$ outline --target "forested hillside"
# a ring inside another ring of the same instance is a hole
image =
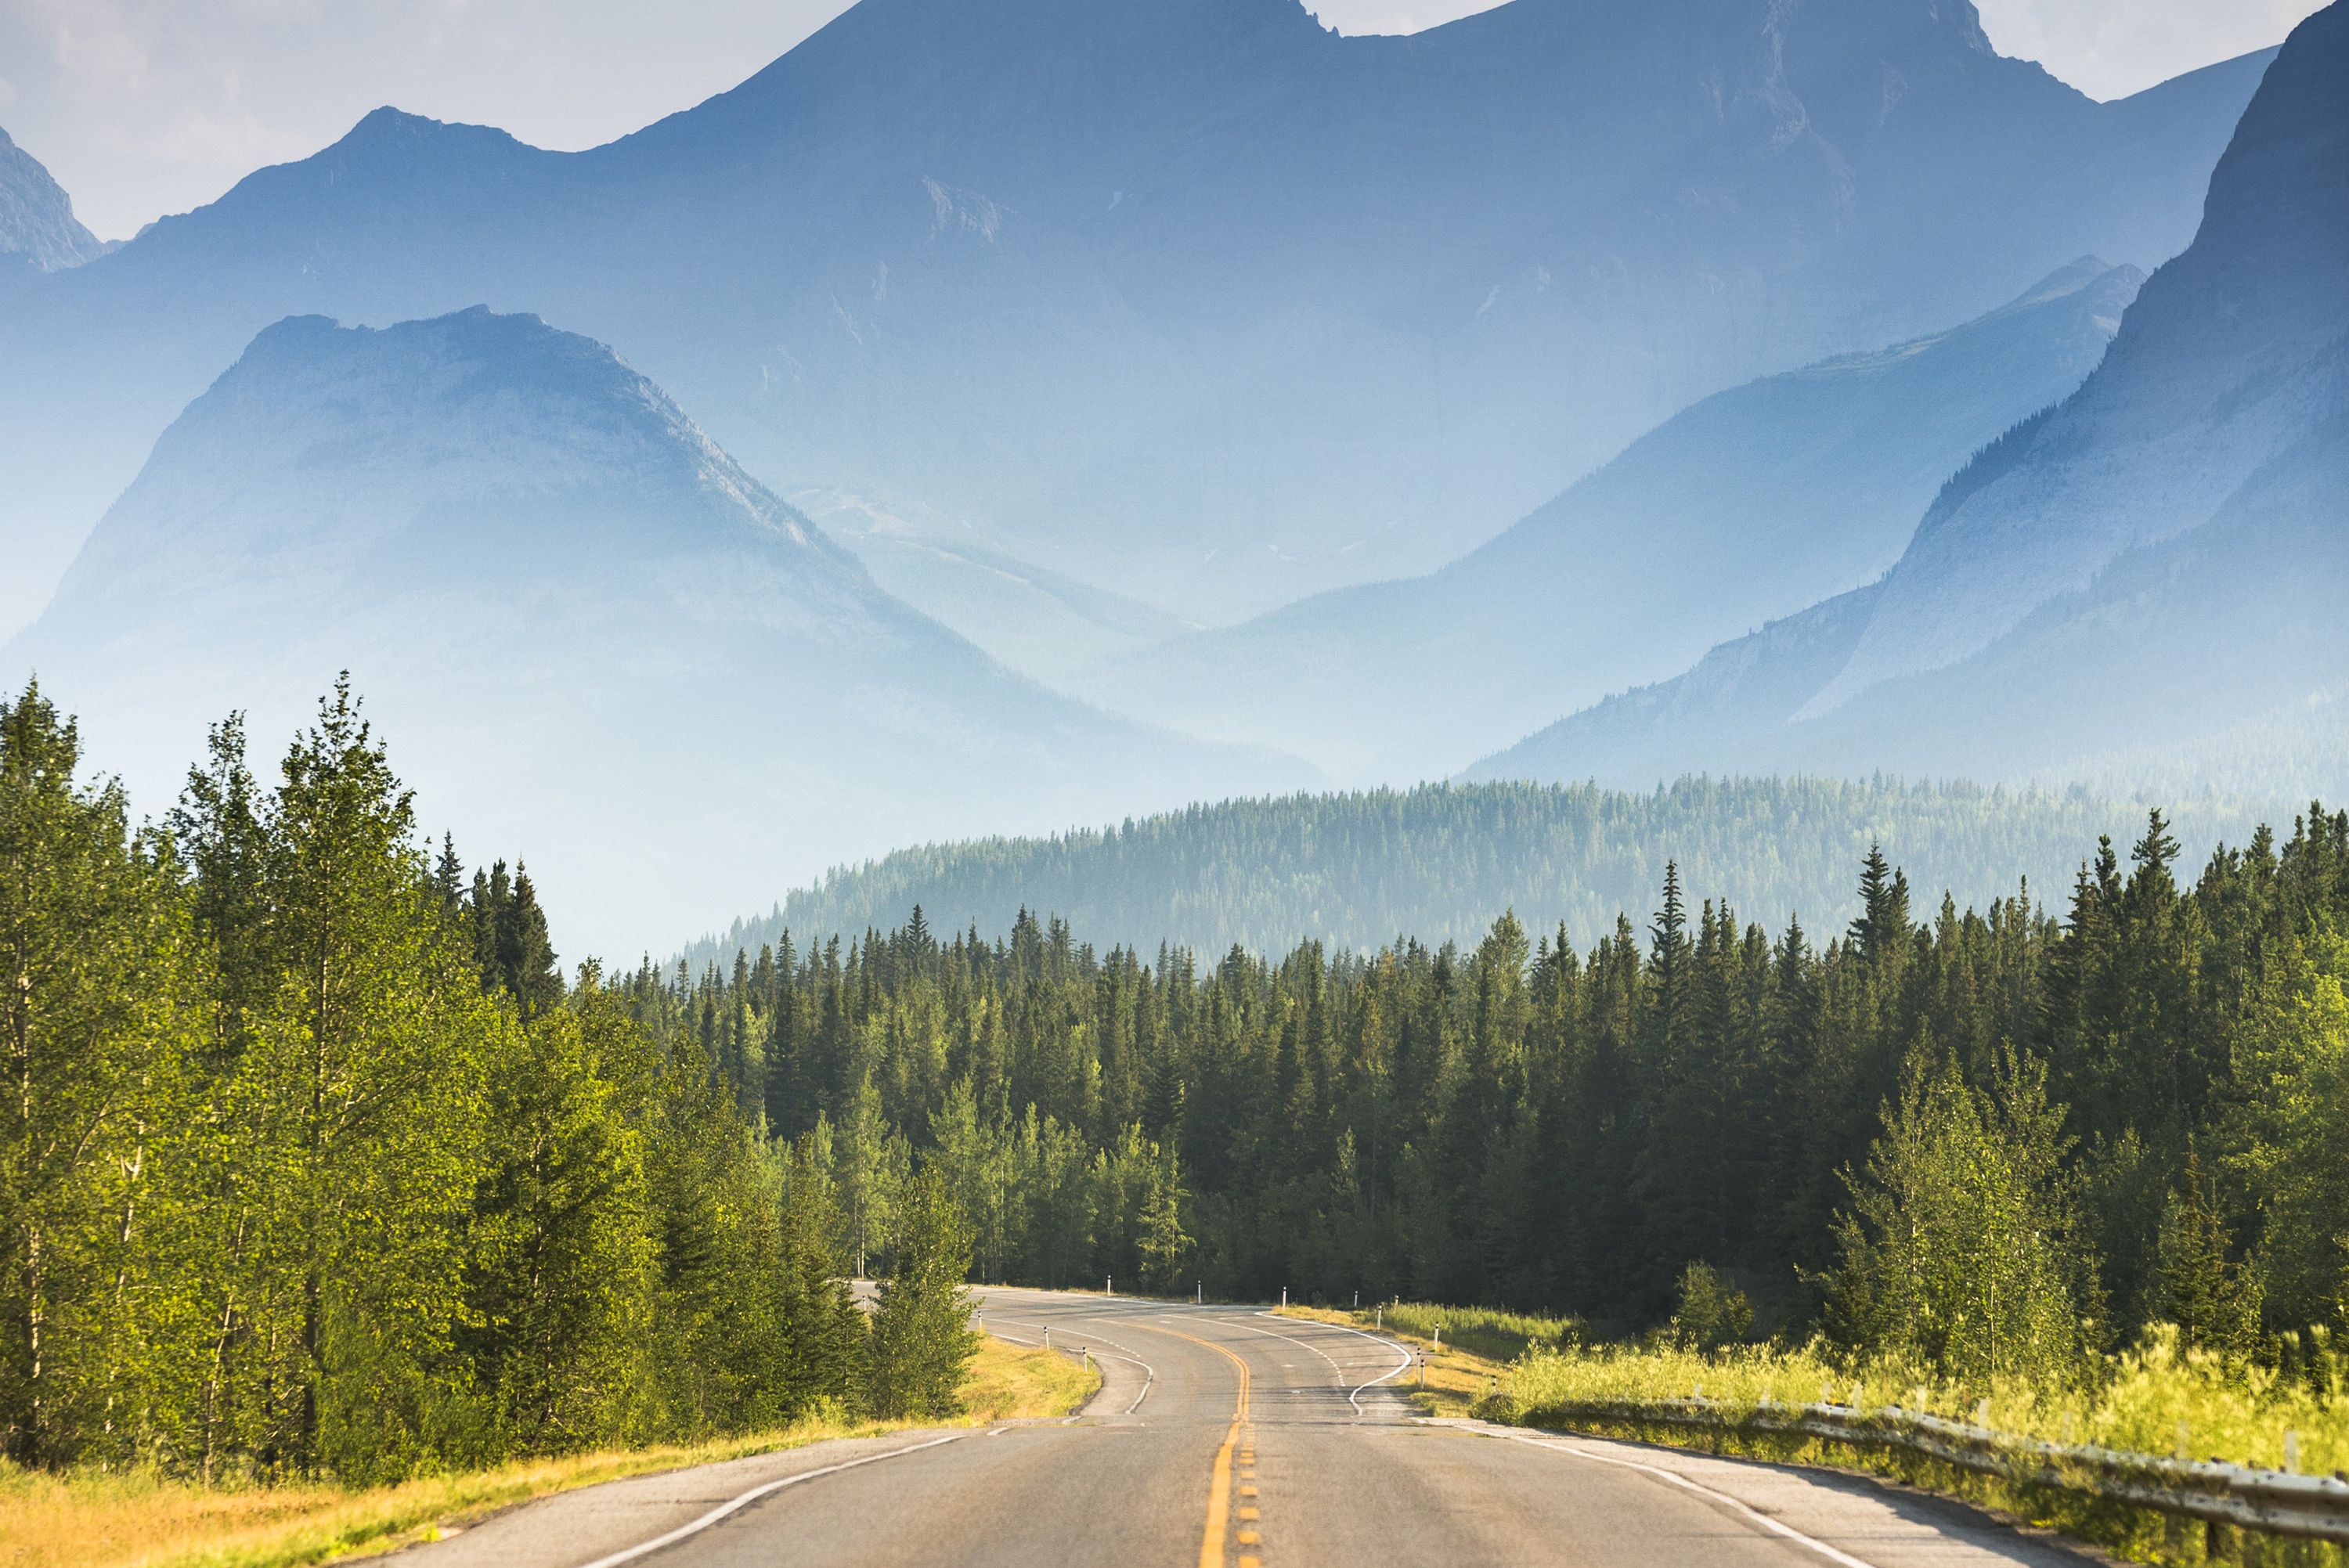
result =
[[[2063,1330],[2046,1362],[2063,1365],[2158,1316],[2237,1348],[2270,1326],[2329,1320],[2349,1282],[2339,1217],[2349,1211],[2349,815],[2313,809],[2282,837],[2262,830],[2191,871],[2158,812],[2130,844],[2101,843],[2052,910],[2006,898],[1972,911],[1927,903],[1878,855],[1857,866],[1861,913],[1846,927],[1762,929],[1668,872],[1650,914],[1584,944],[1503,918],[1471,949],[1412,943],[1351,958],[1307,944],[1281,956],[1094,948],[1060,922],[943,939],[920,921],[862,942],[778,946],[663,991],[648,974],[634,988],[687,1026],[779,1133],[823,1136],[854,1212],[878,1213],[905,1169],[941,1168],[974,1210],[983,1274],[1052,1284],[1112,1275],[1242,1296],[1378,1295],[1557,1306],[1622,1326],[1653,1320],[1692,1261],[1728,1269],[1783,1326],[1814,1322],[1830,1266],[1843,1265],[1828,1324],[1865,1343],[1910,1335],[1895,1277],[1869,1295],[1871,1259],[1955,1273],[1993,1257],[2016,1295],[1985,1332]],[[1878,1222],[1931,1201],[1951,1252],[1928,1260]]]
[[[1817,925],[1839,924],[1854,908],[1849,870],[1875,844],[1900,861],[1920,886],[1975,903],[2014,892],[2023,879],[2046,891],[2067,882],[2099,833],[2127,834],[2143,808],[2083,795],[1811,779],[1687,779],[1644,794],[1571,786],[1496,783],[1225,802],[1051,838],[999,839],[909,848],[792,892],[772,912],[686,950],[694,970],[794,933],[801,939],[895,926],[918,903],[936,927],[1006,931],[1023,909],[1061,917],[1092,942],[1150,948],[1167,941],[1206,951],[1281,949],[1303,938],[1368,951],[1406,934],[1426,943],[1474,942],[1506,910],[1538,930],[1563,923],[1579,943],[1609,930],[1619,910],[1646,908],[1671,861],[1686,881],[1775,928],[1795,913]],[[2178,833],[2197,851],[2249,835],[2257,813],[2244,806],[2206,799],[2180,810]]]

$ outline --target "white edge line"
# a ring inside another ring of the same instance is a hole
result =
[[[1592,1451],[1588,1449],[1508,1432],[1510,1439],[1597,1462],[1639,1470],[1723,1504],[1762,1526],[1847,1568],[1876,1568],[1873,1564],[1807,1535],[1729,1495],[1663,1468]]]
[[[776,1480],[750,1490],[686,1524],[653,1539],[585,1564],[582,1568],[613,1568],[664,1548],[714,1525],[751,1502],[790,1486],[861,1466],[905,1456],[961,1439],[970,1433],[956,1432],[936,1439]]]
[[[1309,1351],[1318,1356],[1331,1367],[1334,1375],[1332,1383],[1337,1387],[1345,1387],[1343,1382],[1344,1371],[1328,1353],[1307,1342],[1287,1335],[1263,1329],[1244,1323],[1233,1322],[1230,1326],[1273,1337],[1277,1337]],[[1259,1315],[1271,1315],[1268,1312]]]

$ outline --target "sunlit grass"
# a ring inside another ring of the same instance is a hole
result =
[[[1702,1398],[1735,1414],[1751,1412],[1764,1400],[1785,1405],[1834,1402],[1869,1411],[1894,1406],[1982,1425],[2008,1435],[2163,1457],[2184,1457],[2323,1474],[2349,1468],[2349,1399],[2335,1375],[2318,1383],[2178,1348],[2174,1332],[2158,1332],[2128,1353],[2093,1364],[2067,1387],[2010,1380],[1982,1388],[1939,1382],[1897,1365],[1845,1365],[1816,1349],[1740,1348],[1713,1355],[1651,1346],[1532,1352],[1507,1369],[1497,1394],[1476,1413],[1525,1425],[1575,1428],[1730,1453],[1857,1468],[1942,1491],[2099,1542],[2141,1562],[2267,1561],[2256,1545],[2244,1557],[2230,1531],[2211,1532],[2149,1511],[2015,1487],[1898,1451],[1747,1432],[1722,1433],[1590,1418],[1577,1407]],[[2338,1563],[2337,1550],[2303,1544],[2293,1563]]]
[[[991,1337],[985,1342],[963,1391],[968,1414],[975,1420],[1057,1418],[1075,1413],[1101,1385],[1101,1373],[1059,1352],[1015,1346]]]
[[[2320,1474],[2349,1467],[2349,1401],[2337,1386],[2320,1390],[2266,1367],[2232,1365],[2202,1352],[2178,1350],[2174,1335],[2162,1332],[2133,1350],[2087,1368],[2074,1387],[2012,1380],[1980,1388],[1939,1382],[1898,1366],[1876,1364],[1847,1368],[1815,1351],[1749,1347],[1711,1355],[1679,1349],[1616,1347],[1533,1353],[1509,1368],[1502,1398],[1523,1420],[1579,1402],[1643,1401],[1699,1396],[1744,1412],[1765,1399],[1786,1405],[1834,1401],[1868,1410],[1895,1406],[1981,1424],[2017,1436],[2150,1454],[2282,1468],[2291,1438],[2300,1470]]]
[[[428,1540],[511,1504],[607,1480],[790,1449],[831,1439],[887,1432],[906,1424],[811,1422],[783,1429],[718,1441],[519,1461],[484,1470],[417,1479],[398,1485],[355,1491],[325,1485],[205,1488],[152,1471],[46,1473],[0,1463],[0,1568],[295,1568]],[[966,1389],[969,1422],[1061,1416],[1079,1407],[1098,1379],[1062,1356],[988,1340],[983,1343]]]

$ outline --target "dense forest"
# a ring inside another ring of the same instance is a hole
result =
[[[1051,838],[988,840],[907,848],[792,892],[770,913],[685,949],[693,970],[776,942],[786,928],[801,941],[896,925],[917,903],[940,927],[1007,932],[1022,908],[1055,912],[1094,944],[1282,952],[1302,939],[1367,951],[1405,937],[1474,945],[1505,909],[1536,931],[1604,932],[1620,910],[1648,908],[1671,861],[1685,882],[1776,930],[1791,916],[1840,922],[1852,906],[1852,867],[1875,845],[1905,866],[1915,882],[1978,904],[2029,883],[2059,887],[2099,834],[2128,835],[2146,808],[2078,789],[2057,792],[1875,780],[1691,778],[1641,795],[1583,785],[1474,784],[1227,801]],[[2198,851],[2248,837],[2261,810],[2199,793],[2183,799],[2173,832]]]
[[[134,829],[118,788],[81,782],[78,733],[33,686],[0,709],[0,1042],[9,1094],[0,1171],[0,1432],[16,1464],[150,1463],[211,1482],[325,1475],[357,1484],[520,1455],[761,1429],[809,1413],[920,1415],[951,1408],[974,1342],[955,1310],[970,1244],[957,1208],[917,1180],[896,1187],[898,1271],[868,1319],[849,1297],[843,1221],[820,1142],[768,1140],[690,1032],[647,1033],[634,996],[585,964],[565,983],[526,872],[464,872],[450,844],[427,854],[407,795],[346,689],[328,699],[266,789],[248,769],[241,722],[226,722],[165,821]]]
[[[2158,811],[2127,847],[2091,842],[2054,910],[2024,896],[1925,907],[1881,852],[1857,860],[1857,917],[1831,933],[1752,925],[1665,868],[1648,919],[1535,932],[1505,914],[1475,942],[1263,954],[1088,944],[1064,922],[1019,911],[1003,934],[934,930],[917,907],[895,929],[739,952],[724,965],[559,970],[529,877],[428,847],[382,747],[339,689],[264,787],[231,720],[166,817],[137,827],[118,789],[84,781],[75,731],[35,688],[0,711],[0,1025],[14,1118],[0,1150],[0,1416],[10,1457],[38,1465],[140,1458],[204,1477],[326,1473],[358,1480],[517,1453],[748,1429],[821,1408],[919,1414],[949,1404],[967,1342],[950,1298],[959,1278],[1341,1300],[1399,1295],[1570,1312],[1595,1332],[1639,1331],[1689,1305],[1690,1281],[1754,1302],[1752,1327],[1932,1362],[1955,1377],[2075,1367],[2156,1318],[2230,1356],[2275,1356],[2281,1332],[2340,1317],[2349,1252],[2349,816],[2312,808],[2282,841],[2261,829],[2189,872]],[[852,1269],[886,1280],[870,1326],[844,1290]]]
[[[1766,930],[1689,891],[1670,865],[1644,929],[1620,915],[1587,944],[1503,917],[1471,948],[1409,942],[1355,955],[1305,944],[1277,958],[1085,945],[1065,923],[1021,913],[1005,936],[933,932],[918,909],[897,929],[797,948],[789,938],[699,974],[638,972],[626,992],[662,1035],[693,1034],[775,1136],[819,1139],[865,1246],[885,1238],[890,1191],[910,1169],[943,1170],[971,1208],[983,1276],[1059,1285],[1116,1278],[1235,1297],[1407,1298],[1557,1308],[1619,1332],[1662,1319],[1694,1264],[1725,1276],[1758,1305],[1760,1331],[1826,1332],[1856,1350],[1911,1352],[1956,1373],[2075,1366],[2155,1319],[2179,1323],[2191,1341],[2261,1354],[2274,1331],[2332,1321],[2342,1310],[2349,1172],[2349,816],[2312,808],[2282,842],[2262,828],[2189,874],[2158,811],[2130,844],[2090,843],[2054,912],[2016,894],[1966,912],[1946,896],[1920,910],[1906,876],[1871,851],[1855,868],[1859,914],[1842,931]]]

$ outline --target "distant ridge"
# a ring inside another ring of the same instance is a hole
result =
[[[1156,715],[1204,736],[1299,749],[1344,783],[1396,782],[1448,774],[1575,704],[1677,670],[1717,641],[1878,577],[1896,560],[1951,469],[2012,426],[2072,393],[2095,370],[2145,275],[2138,269],[2084,256],[1974,321],[1869,352],[1839,356],[1722,392],[1674,416],[1583,480],[1466,556],[1425,577],[1335,590],[1242,624],[1126,655],[1080,686],[1112,706]]]
[[[1728,901],[1742,918],[1776,929],[1796,912],[1817,942],[1838,934],[1852,910],[1858,863],[1874,843],[1906,870],[1925,913],[1947,889],[1962,905],[2013,892],[2026,875],[2037,898],[2059,901],[2085,847],[2107,831],[2123,842],[2142,828],[2144,807],[2085,795],[1831,780],[1692,779],[1643,794],[1579,785],[1484,784],[1234,801],[1135,820],[1102,832],[922,845],[838,871],[781,899],[771,912],[689,944],[685,958],[695,969],[775,942],[785,928],[801,944],[898,925],[917,903],[933,928],[1005,932],[1019,909],[1065,919],[1083,940],[1154,949],[1169,942],[1212,959],[1233,946],[1278,953],[1306,938],[1368,952],[1398,937],[1472,943],[1507,908],[1538,934],[1563,921],[1578,945],[1611,931],[1619,913],[1644,926],[1669,861],[1677,861],[1685,885]],[[2251,806],[2206,799],[2169,803],[2191,853],[2245,837],[2263,814]]]

